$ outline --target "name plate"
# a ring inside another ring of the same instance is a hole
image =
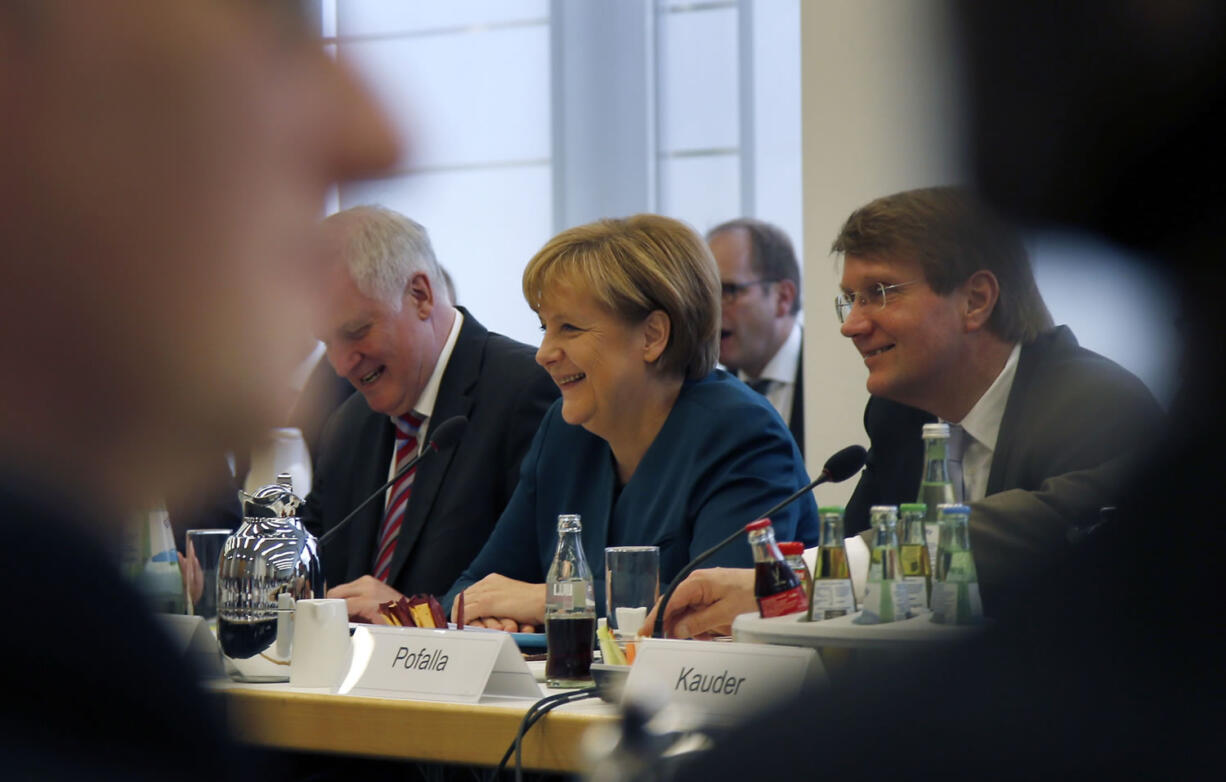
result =
[[[540,698],[540,688],[510,635],[502,632],[391,627],[364,625],[355,629],[352,639],[352,666],[337,692],[344,694],[451,702],[475,703],[484,698]]]
[[[757,710],[771,702],[795,693],[806,682],[825,681],[825,674],[815,650],[805,648],[743,643],[650,639],[641,642],[624,690],[624,699],[635,700],[648,704],[658,704],[662,696],[670,703],[680,703],[701,713],[711,722],[728,723]]]

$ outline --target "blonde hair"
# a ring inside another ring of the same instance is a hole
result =
[[[661,372],[698,380],[713,371],[719,350],[720,290],[716,264],[706,244],[693,230],[680,221],[654,214],[642,214],[622,219],[607,219],[569,229],[552,238],[529,262],[523,274],[523,294],[531,309],[539,312],[546,290],[563,283],[588,292],[604,309],[628,323],[640,323],[655,310],[663,311],[670,319],[669,342],[656,364]]]

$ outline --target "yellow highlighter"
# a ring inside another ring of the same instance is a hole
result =
[[[605,664],[625,666],[629,664],[605,623],[601,622],[598,626],[597,631],[597,636],[604,659]]]

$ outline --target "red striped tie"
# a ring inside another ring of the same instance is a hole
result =
[[[391,490],[385,511],[385,517],[380,531],[373,573],[375,578],[386,582],[389,575],[391,563],[409,498],[416,468],[397,479]],[[411,413],[393,420],[397,428],[395,446],[395,471],[399,469],[417,454],[417,434],[425,418]]]

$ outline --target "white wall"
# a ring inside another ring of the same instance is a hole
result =
[[[879,196],[911,188],[960,181],[955,98],[948,86],[953,79],[943,4],[930,0],[835,0],[801,3],[804,245],[806,322],[805,337],[806,437],[809,472],[816,474],[827,455],[849,443],[868,444],[862,425],[867,371],[848,340],[840,335],[832,306],[838,280],[829,247],[840,226],[853,209]],[[844,504],[854,487],[855,480],[817,490],[818,502],[824,504]]]

